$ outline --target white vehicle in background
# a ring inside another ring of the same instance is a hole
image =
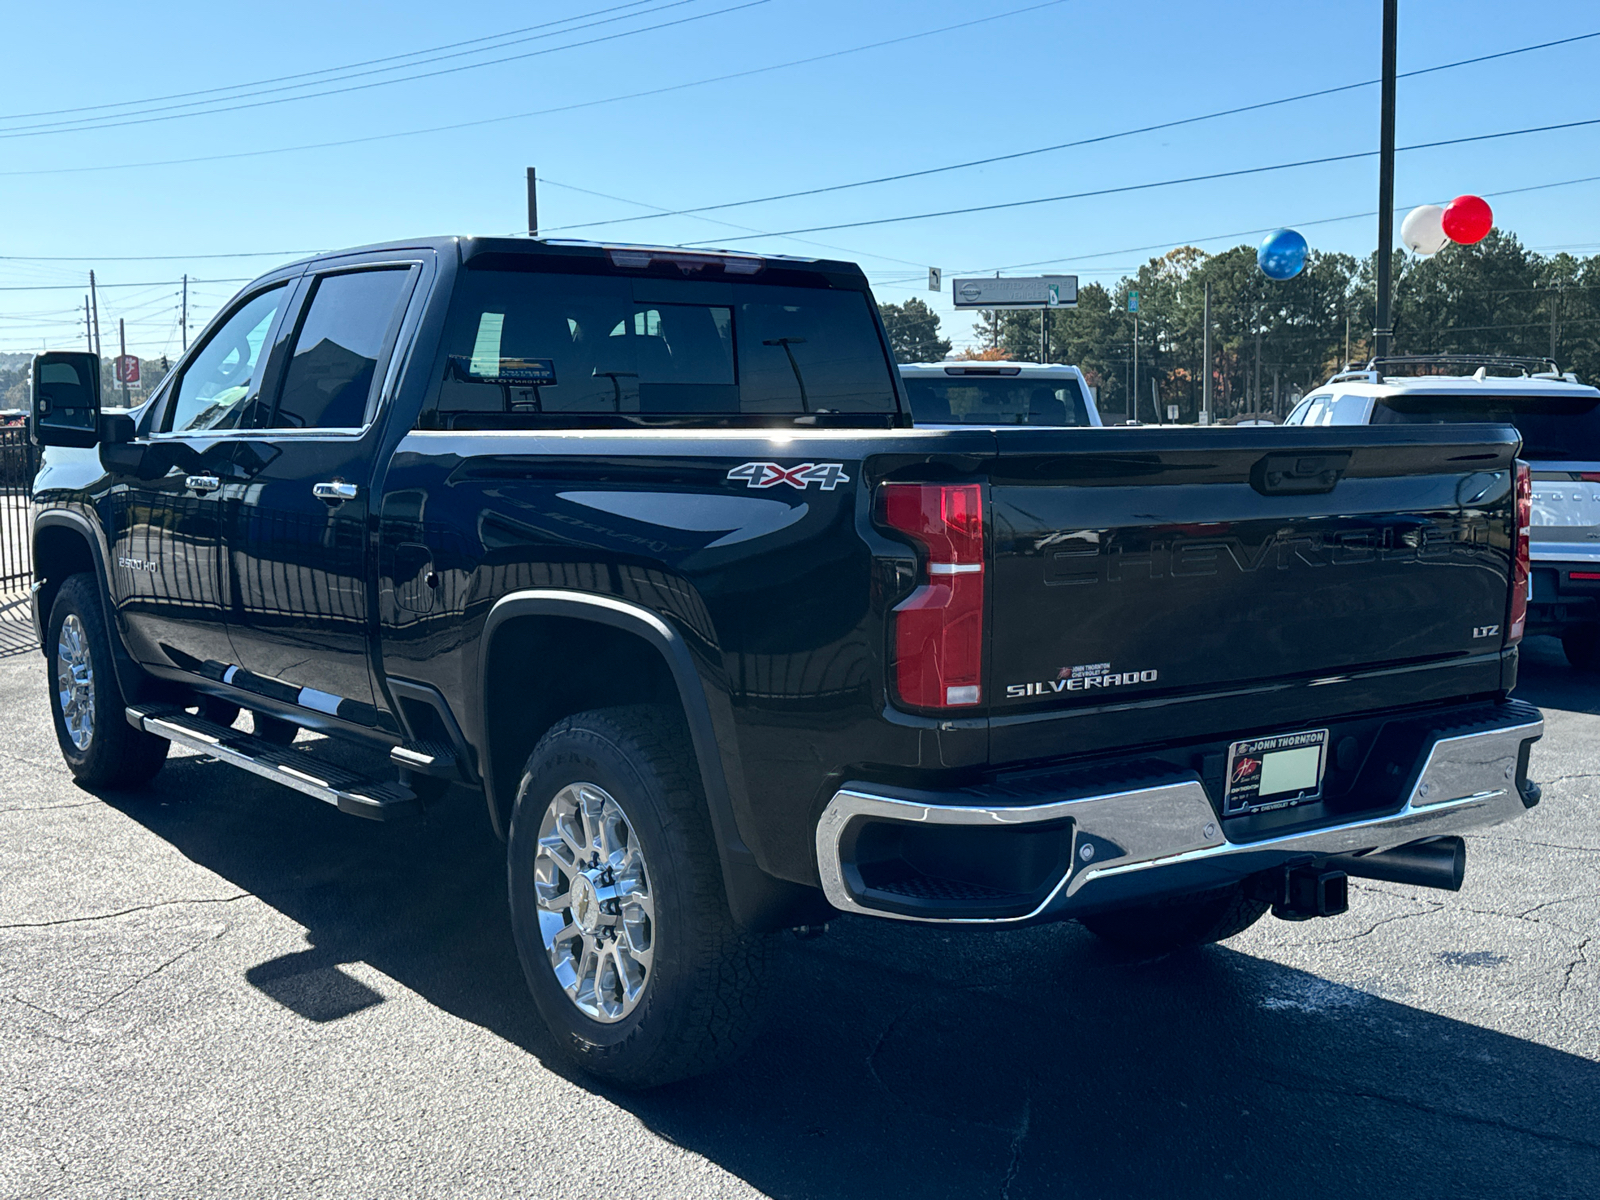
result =
[[[901,364],[899,369],[910,400],[916,426],[1102,426],[1092,394],[1080,370],[1075,366],[1001,361]]]
[[[1286,426],[1435,423],[1494,423],[1514,426],[1524,439],[1520,457],[1530,464],[1532,474],[1531,573],[1526,633],[1560,636],[1569,662],[1583,670],[1600,671],[1600,391],[1560,372],[1551,360],[1472,356],[1403,356],[1375,360],[1363,370],[1341,372],[1301,401],[1286,420]]]

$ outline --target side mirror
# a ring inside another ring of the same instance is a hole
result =
[[[92,448],[100,439],[101,367],[98,355],[89,352],[62,351],[42,353],[34,358],[32,366],[31,436],[35,445]]]

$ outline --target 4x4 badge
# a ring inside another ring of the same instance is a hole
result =
[[[850,481],[850,477],[845,474],[841,463],[805,463],[792,467],[785,467],[775,462],[750,462],[730,469],[726,477],[729,482],[744,481],[751,489],[767,489],[783,483],[803,491],[815,482],[825,491],[832,491],[838,484]]]

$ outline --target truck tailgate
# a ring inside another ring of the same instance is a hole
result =
[[[1220,690],[1277,680],[1313,680],[1367,668],[1432,662],[1499,651],[1508,610],[1516,434],[1502,427],[1457,426],[1041,431],[1002,431],[990,485],[993,549],[987,695],[997,716]]]

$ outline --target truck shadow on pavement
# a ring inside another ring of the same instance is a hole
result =
[[[1075,924],[1008,933],[956,933],[845,918],[819,941],[780,940],[767,1032],[734,1068],[641,1096],[598,1090],[654,1131],[777,1197],[1136,1195],[1577,1195],[1600,1179],[1600,1066],[1581,1058],[1420,1010],[1221,947],[1141,963],[1118,960]],[[173,759],[147,792],[111,797],[111,802],[194,861],[251,892],[307,929],[311,948],[250,968],[249,982],[308,1021],[340,1020],[384,1000],[339,967],[363,961],[452,1015],[486,1029],[568,1077],[527,997],[506,919],[503,855],[476,800],[457,796],[416,821],[374,826],[201,758]]]

